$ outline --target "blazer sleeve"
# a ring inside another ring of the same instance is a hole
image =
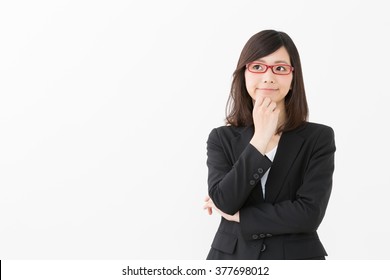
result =
[[[232,163],[230,159],[228,149],[229,143],[222,144],[222,141],[228,141],[225,136],[221,138],[217,129],[213,129],[210,134],[207,143],[207,163],[209,172],[208,176],[209,196],[220,210],[228,214],[233,215],[239,211],[246,201],[253,189],[264,174],[270,167],[272,163],[267,157],[262,155],[254,146],[248,144],[239,157],[236,162]]]
[[[333,130],[329,127],[324,127],[317,139],[308,165],[301,184],[296,193],[296,199],[293,201],[289,200],[273,204],[269,203],[262,203],[255,207],[245,207],[240,210],[240,224],[244,238],[251,239],[254,234],[261,236],[269,236],[283,234],[309,232],[316,231],[324,216],[329,199],[332,187],[332,179],[334,168],[334,154],[336,149]]]

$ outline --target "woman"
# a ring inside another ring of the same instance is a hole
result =
[[[264,30],[251,37],[242,50],[233,78],[226,121],[228,125],[211,130],[207,144],[207,155],[209,195],[205,200],[204,208],[211,214],[213,207],[222,217],[219,227],[211,246],[207,259],[324,259],[327,254],[316,232],[324,216],[331,192],[335,150],[334,133],[329,126],[307,122],[308,109],[299,54],[294,43],[286,33],[272,30]]]

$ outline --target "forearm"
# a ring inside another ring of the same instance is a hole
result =
[[[306,203],[300,200],[295,201],[286,201],[273,205],[269,203],[264,203],[256,207],[245,207],[240,210],[240,223],[243,234],[246,239],[251,239],[254,234],[274,235],[312,232],[316,231],[320,224],[325,214],[325,209],[322,209],[315,205],[305,205]]]
[[[332,178],[334,167],[334,160],[333,151],[313,160],[307,171],[304,180],[297,191],[294,200],[290,199],[273,203],[264,203],[258,204],[254,207],[243,207],[240,211],[240,221],[243,232],[246,238],[250,239],[253,234],[283,234],[309,232],[316,231],[322,220],[325,214],[332,188]]]
[[[208,162],[209,166],[209,195],[219,209],[225,213],[233,215],[244,205],[248,197],[251,193],[253,189],[259,182],[261,178],[270,167],[272,163],[268,158],[264,156],[253,146],[249,143],[229,172],[225,173],[225,174],[217,172],[214,167],[212,159],[209,158]]]

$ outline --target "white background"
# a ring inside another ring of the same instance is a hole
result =
[[[390,43],[388,29],[390,22],[385,1],[214,1],[75,1],[0,1],[0,259],[205,259],[219,222],[219,216],[208,216],[202,209],[203,199],[207,192],[206,139],[212,128],[223,125],[226,102],[233,72],[242,48],[250,36],[264,29],[282,30],[290,35],[300,51],[310,111],[310,121],[331,125],[335,129],[337,146],[333,193],[319,233],[331,259],[387,259],[390,248],[389,202],[390,188],[388,166],[390,137],[388,132]]]

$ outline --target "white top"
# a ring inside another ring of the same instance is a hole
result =
[[[269,172],[271,168],[269,168],[266,172],[261,179],[261,183],[262,187],[263,196],[265,199],[265,187]],[[277,146],[274,146],[276,147],[267,153],[265,155],[273,162],[277,149]]]

